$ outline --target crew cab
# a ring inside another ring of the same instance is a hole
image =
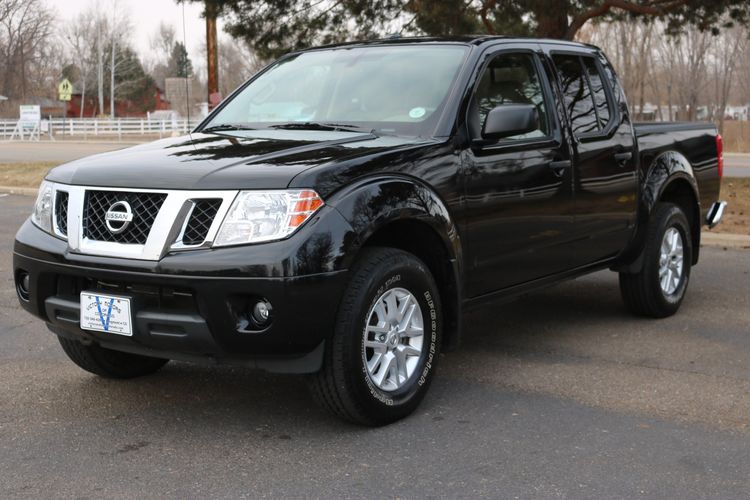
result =
[[[571,42],[496,37],[402,38],[323,47],[292,53],[267,66],[225,100],[190,134],[78,160],[52,169],[40,187],[33,213],[16,234],[13,270],[21,306],[45,322],[72,361],[91,373],[115,379],[152,374],[170,360],[238,364],[270,371],[308,375],[313,395],[336,416],[367,425],[381,425],[403,418],[418,406],[435,374],[441,352],[460,345],[464,311],[601,269],[617,271],[624,304],[635,314],[659,318],[676,313],[687,291],[691,267],[698,263],[702,227],[719,223],[726,203],[719,201],[722,166],[722,141],[713,125],[689,123],[636,124],[632,121],[620,82],[604,54],[595,47]]]

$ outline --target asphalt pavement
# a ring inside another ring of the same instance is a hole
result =
[[[725,154],[725,164],[724,175],[727,177],[750,177],[750,154]]]
[[[462,348],[441,357],[436,379],[421,407],[409,418],[384,428],[368,429],[342,423],[318,409],[308,395],[302,378],[266,374],[240,368],[171,363],[154,376],[127,381],[104,380],[83,372],[66,359],[52,333],[18,307],[11,280],[12,235],[30,210],[32,199],[10,195],[0,200],[0,498],[261,498],[339,497],[544,498],[747,498],[750,487],[750,252],[704,248],[700,265],[694,268],[689,293],[678,316],[659,321],[633,318],[622,308],[615,274],[603,271],[472,315]]]

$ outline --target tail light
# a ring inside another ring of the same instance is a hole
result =
[[[716,140],[716,144],[718,160],[718,173],[720,181],[723,177],[724,164],[723,151],[723,140],[721,135],[717,133]]]

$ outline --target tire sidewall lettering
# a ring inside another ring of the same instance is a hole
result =
[[[400,271],[388,276],[373,294],[365,310],[365,315],[370,311],[380,297],[390,289],[398,286],[406,289],[418,300],[423,311],[423,321],[425,325],[429,325],[429,336],[425,336],[425,340],[429,340],[426,355],[419,363],[423,365],[413,375],[404,392],[397,391],[397,395],[392,395],[381,390],[375,386],[367,372],[364,341],[367,327],[367,317],[363,317],[363,325],[359,333],[359,352],[362,377],[371,396],[380,403],[386,406],[391,406],[404,403],[413,397],[429,380],[429,376],[435,364],[435,356],[438,351],[437,347],[439,323],[439,313],[431,291],[423,285],[416,285],[411,283],[408,275],[404,276]]]

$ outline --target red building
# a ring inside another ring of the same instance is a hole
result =
[[[115,117],[144,117],[148,112],[171,109],[170,104],[166,99],[163,90],[154,86],[154,95],[144,99],[142,102],[134,102],[129,100],[121,99],[115,101]],[[98,109],[98,98],[95,91],[86,95],[85,103],[83,103],[83,118],[90,118],[102,115],[110,115],[109,105],[110,101],[106,98],[103,112]],[[67,106],[67,112],[66,117],[71,118],[81,118],[82,95],[75,92]]]

